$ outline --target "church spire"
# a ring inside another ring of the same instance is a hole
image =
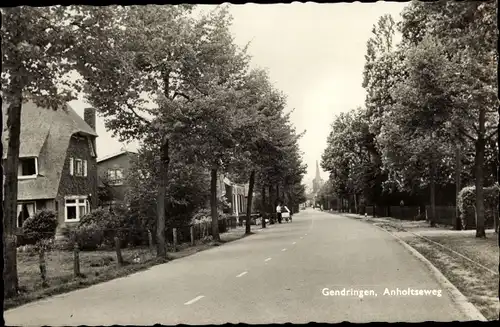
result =
[[[316,162],[316,174],[315,178],[318,182],[321,179],[320,174],[319,166],[318,161],[317,159]]]

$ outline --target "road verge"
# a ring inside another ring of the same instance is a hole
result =
[[[114,251],[84,251],[80,252],[81,267],[83,276],[78,278],[73,278],[73,255],[71,251],[54,250],[47,253],[47,263],[49,283],[49,287],[42,287],[38,270],[38,259],[33,253],[18,251],[18,272],[20,284],[20,292],[18,296],[4,300],[4,311],[13,308],[44,298],[69,292],[130,275],[150,268],[156,265],[167,263],[172,260],[183,258],[212,248],[241,239],[246,236],[245,231],[245,226],[240,226],[236,228],[220,234],[221,242],[216,244],[212,241],[204,242],[198,242],[193,246],[186,244],[178,245],[178,251],[167,251],[167,261],[157,259],[148,248],[125,248],[122,252],[126,264],[121,266],[117,265]],[[263,228],[259,226],[252,225],[252,234],[258,233]]]
[[[394,222],[392,218],[374,218],[351,214],[340,214],[349,218],[361,220],[371,224],[396,238],[405,248],[428,267],[435,277],[439,281],[470,320],[477,320],[481,321],[496,320],[498,316],[498,302],[496,296],[498,288],[498,274],[496,277],[485,269],[484,265],[480,264],[460,253],[452,249],[446,250],[440,245],[418,234],[407,230],[402,222]],[[440,235],[454,234],[448,230],[444,229],[439,233],[434,229],[435,234]],[[468,234],[457,231],[459,237]]]

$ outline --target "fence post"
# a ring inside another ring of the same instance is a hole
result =
[[[173,244],[174,252],[178,251],[177,250],[177,228],[173,228]]]
[[[118,237],[114,237],[115,247],[117,257],[117,261],[118,265],[123,265],[124,262],[123,259],[121,251],[120,240]]]
[[[191,245],[194,245],[194,227],[192,224],[190,227],[190,235]]]
[[[74,244],[73,255],[74,253],[74,278],[79,277],[81,276],[80,267],[79,248],[78,244],[76,241]]]
[[[148,243],[151,253],[154,254],[155,250],[153,244],[153,240],[152,233],[150,229],[147,230],[148,236]]]
[[[45,251],[44,244],[40,244],[39,253],[39,266],[42,280],[42,284],[43,286],[47,286],[47,272],[46,268]]]

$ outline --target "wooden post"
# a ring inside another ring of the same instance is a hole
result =
[[[190,233],[191,245],[194,245],[194,226],[191,225],[190,228]]]
[[[79,247],[77,242],[75,242],[74,245],[74,277],[76,278],[81,276],[80,267],[79,251]]]
[[[173,228],[173,244],[174,252],[178,251],[177,250],[177,228]]]
[[[151,230],[148,229],[148,244],[151,252],[153,255],[155,251],[153,243],[153,239]]]
[[[119,265],[123,265],[124,262],[123,259],[121,251],[120,240],[118,237],[114,237],[115,247],[117,258],[117,264]]]
[[[45,252],[44,245],[42,244],[39,249],[39,267],[41,275],[42,283],[43,286],[47,286],[46,273],[46,269]]]

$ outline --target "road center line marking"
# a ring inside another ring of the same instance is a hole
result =
[[[303,239],[303,237],[300,237],[300,239]]]
[[[241,277],[246,274],[247,274],[246,270],[245,272],[243,272],[236,276],[237,277]]]
[[[201,295],[185,303],[185,305],[189,305],[196,302],[197,301],[203,298],[205,296]]]
[[[271,261],[271,258],[267,258],[266,260],[265,258],[265,262],[269,261],[270,259]]]
[[[286,248],[285,248],[283,249],[282,250],[282,251],[286,251]]]
[[[296,242],[291,243],[294,244],[296,244]]]

